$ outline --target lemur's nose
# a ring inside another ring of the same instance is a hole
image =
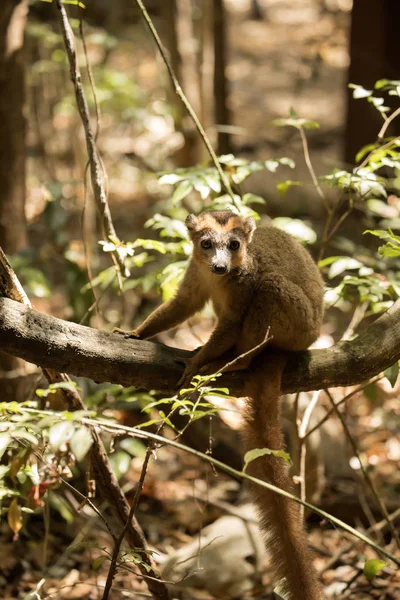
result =
[[[216,274],[221,275],[225,274],[229,271],[228,270],[227,266],[222,266],[214,265],[212,268],[212,272]]]

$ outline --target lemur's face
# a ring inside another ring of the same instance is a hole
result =
[[[199,216],[189,215],[186,220],[186,225],[194,245],[194,255],[197,261],[206,265],[213,274],[220,275],[226,275],[233,269],[240,267],[246,257],[246,250],[255,228],[255,221],[250,217],[241,217],[229,211],[210,211]]]

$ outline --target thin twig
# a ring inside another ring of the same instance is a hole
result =
[[[81,74],[77,59],[74,35],[69,22],[65,7],[60,0],[56,0],[56,4],[58,11],[65,46],[70,68],[70,75],[74,88],[78,109],[84,129],[88,154],[90,165],[91,178],[93,190],[97,205],[100,213],[104,238],[107,240],[111,238],[118,239],[112,220],[111,214],[108,203],[101,163],[97,149],[90,121],[89,109],[81,80]],[[121,254],[117,247],[115,254],[115,258],[119,267],[126,277],[129,274]]]
[[[323,201],[326,209],[328,213],[332,212],[332,208],[327,200],[327,199],[318,182],[318,179],[314,170],[311,160],[308,145],[307,138],[304,131],[303,127],[299,127],[299,130],[302,142],[303,147],[303,151],[306,164],[315,188],[319,195]]]
[[[396,117],[400,115],[400,107],[399,107],[389,116],[387,117],[382,126],[378,134],[378,139],[380,139],[384,138],[386,132],[390,124]]]
[[[352,550],[355,546],[355,542],[352,542],[337,552],[328,562],[322,569],[321,574],[333,568],[340,559],[343,554],[346,554]],[[384,529],[387,524],[387,520],[385,518],[368,528],[366,532],[370,534],[376,531],[380,532]],[[389,515],[390,522],[394,522],[396,520],[400,517],[400,508],[399,508]]]
[[[227,175],[224,172],[209,139],[192,106],[186,96],[176,76],[169,58],[156,29],[142,1],[143,0],[135,0],[149,29],[153,37],[166,67],[176,93],[181,100],[194,123],[196,128],[204,143],[221,180],[223,186],[230,197],[234,206],[240,211],[240,205],[235,197]]]
[[[400,142],[400,136],[398,136],[390,140],[381,146],[377,148],[375,148],[368,153],[366,157],[358,167],[357,166],[354,172],[356,173],[367,165],[372,155],[379,150],[380,151],[384,150],[389,147],[393,144],[397,142]]]
[[[367,309],[369,305],[369,301],[365,301],[360,305],[357,306],[354,312],[351,320],[341,338],[341,341],[349,340],[353,336],[356,329],[363,319],[365,315]]]
[[[335,404],[336,407],[338,407],[345,402],[355,395],[359,392],[363,390],[368,386],[377,382],[384,378],[384,375],[380,374],[372,379],[364,383],[353,390],[349,394],[345,395],[342,399]],[[332,407],[319,422],[306,433],[304,439],[308,438],[311,435],[325,423],[335,411]]]
[[[242,368],[241,364],[245,359],[250,360],[249,359],[253,360],[269,343],[274,337],[269,335],[270,327],[268,327],[264,340],[249,350],[239,355],[232,360],[228,362],[215,373],[214,375],[222,374],[228,371],[233,370],[232,367],[235,367],[239,370],[248,366],[245,362]]]
[[[121,546],[126,534],[131,521],[134,515],[144,483],[149,461],[154,447],[154,443],[150,443],[147,449],[134,498],[125,524],[120,534],[116,540],[114,540],[114,546],[106,582],[103,593],[102,600],[107,600],[112,587],[113,581],[118,567],[117,563]]]
[[[308,404],[304,413],[298,432],[298,437],[300,444],[299,450],[300,482],[300,497],[304,502],[306,499],[306,449],[305,438],[312,413],[316,406],[317,405],[321,390],[317,390],[313,395],[311,400]],[[301,505],[300,510],[300,516],[303,521],[305,512],[304,505]]]
[[[316,513],[362,541],[400,566],[400,559],[393,555],[383,548],[378,545],[367,537],[339,519],[309,503],[286,491],[271,484],[253,477],[242,471],[237,470],[212,457],[180,443],[150,432],[135,428],[107,422],[103,423],[101,419],[94,419],[84,418],[82,422],[102,428],[104,426],[109,430],[122,432],[133,437],[146,438],[165,445],[168,445],[193,455],[238,478],[247,480],[302,505]]]
[[[155,443],[169,446],[190,454],[230,474],[237,478],[249,481],[276,493],[306,507],[320,516],[336,525],[348,533],[362,541],[400,566],[400,559],[390,553],[343,521],[306,501],[302,501],[301,499],[287,491],[229,466],[209,455],[173,440],[165,438],[158,434],[140,429],[106,421],[100,418],[87,418],[83,417],[82,423],[94,427],[96,430],[103,429],[110,432],[121,433],[133,437],[145,438]],[[51,414],[60,418],[60,420],[65,420],[65,416],[59,412],[53,412],[25,407],[21,407],[21,412],[43,415]]]
[[[60,481],[82,500],[86,504],[90,507],[103,522],[110,536],[115,542],[116,536],[112,530],[107,520],[96,506],[87,495],[82,494],[77,488],[72,485],[63,477],[59,476]]]
[[[325,390],[334,411],[341,422],[343,428],[347,438],[352,448],[354,454],[357,458],[364,477],[383,515],[386,519],[389,527],[394,539],[395,539],[398,547],[400,550],[400,539],[395,527],[394,527],[389,518],[389,514],[383,501],[380,497],[375,485],[370,475],[363,465],[362,461],[355,442],[352,435],[342,414],[337,407],[329,390]]]

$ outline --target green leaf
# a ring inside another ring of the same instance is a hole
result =
[[[128,437],[124,439],[120,442],[120,447],[132,456],[142,458],[144,458],[146,454],[146,446],[142,441],[137,438]]]
[[[380,79],[375,83],[374,88],[377,89],[392,88],[396,88],[400,86],[400,81],[396,80]]]
[[[12,438],[17,439],[21,439],[25,441],[34,446],[38,445],[39,441],[35,435],[25,429],[20,428],[22,429],[17,429],[12,432]]]
[[[175,173],[167,173],[162,175],[159,179],[159,184],[161,185],[166,184],[173,185],[183,179],[183,176],[179,175]]]
[[[69,421],[62,421],[50,427],[49,434],[49,443],[53,450],[57,451],[63,444],[71,440],[75,430],[73,424]]]
[[[293,219],[289,217],[278,217],[274,219],[273,218],[272,223],[274,226],[287,232],[302,242],[311,244],[316,242],[317,236],[313,229],[306,225],[303,220],[297,219]]]
[[[277,160],[281,163],[281,164],[290,167],[288,168],[294,169],[295,167],[295,161],[292,159],[288,157],[283,157]]]
[[[76,457],[77,461],[81,461],[86,455],[90,449],[93,443],[93,439],[90,430],[86,426],[82,426],[76,430],[71,439],[70,443],[70,447],[72,452]]]
[[[110,455],[110,461],[112,465],[113,470],[115,474],[118,479],[127,472],[130,466],[131,462],[131,456],[127,453],[123,451],[118,450]]]
[[[266,448],[261,449],[257,448],[247,452],[244,457],[244,462],[243,473],[247,468],[249,463],[260,457],[268,455],[272,455],[278,458],[282,458],[289,464],[291,464],[291,459],[289,454],[283,450],[273,450]]]
[[[390,383],[393,389],[395,385],[398,377],[399,371],[399,363],[397,362],[390,367],[384,371],[385,376],[388,380]]]
[[[294,118],[290,117],[288,118],[282,118],[271,121],[271,125],[281,127],[285,126],[289,126],[293,127],[297,129],[317,129],[320,127],[319,123],[315,121],[302,118]]]
[[[363,266],[361,262],[351,257],[340,257],[337,261],[333,262],[328,272],[329,279],[333,279],[347,270],[358,269]]]
[[[105,561],[105,560],[109,560],[109,558],[107,555],[103,554],[104,555],[101,555],[95,559],[94,559],[92,563],[92,567],[94,570],[98,570],[100,567]]]
[[[0,433],[0,460],[9,446],[11,440],[11,436],[7,433]]]
[[[356,155],[355,159],[356,163],[358,163],[368,154],[372,151],[377,148],[377,144],[376,143],[372,143],[366,145],[362,147]]]
[[[377,559],[372,559],[367,561],[364,565],[364,575],[370,583],[375,577],[387,564],[385,561]]]
[[[278,191],[281,195],[285,195],[286,193],[291,187],[295,186],[299,186],[303,185],[301,181],[286,180],[286,181],[278,183],[276,187]]]
[[[356,99],[366,98],[371,96],[373,92],[364,88],[360,85],[353,84],[349,84],[348,88],[353,89],[353,98]]]
[[[193,189],[193,186],[191,182],[187,181],[182,181],[176,188],[172,196],[172,200],[174,204],[176,204],[183,200]]]
[[[364,234],[368,233],[380,238],[381,239],[387,239],[389,236],[389,234],[387,230],[366,230],[362,233]]]
[[[379,253],[384,257],[393,257],[400,256],[400,246],[396,246],[390,242],[385,245],[380,247],[379,248]]]
[[[266,203],[265,199],[260,196],[251,193],[247,193],[243,195],[242,200],[243,204],[247,205],[256,204],[265,205]]]

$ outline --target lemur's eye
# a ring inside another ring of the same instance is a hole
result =
[[[229,244],[229,249],[235,251],[233,250],[238,250],[240,246],[240,242],[236,240],[232,240]]]
[[[201,242],[201,247],[204,249],[210,249],[212,245],[211,240],[207,239],[203,239]]]

